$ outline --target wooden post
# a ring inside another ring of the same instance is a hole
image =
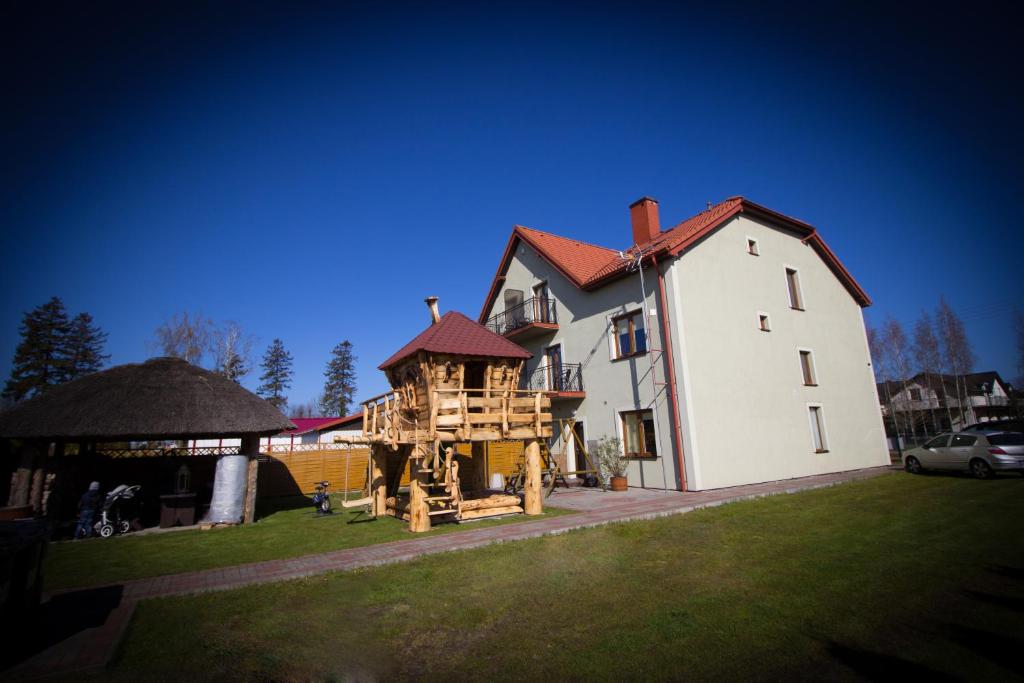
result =
[[[543,513],[543,507],[541,491],[541,468],[540,445],[539,439],[532,439],[527,442],[525,450],[526,468],[526,479],[524,489],[524,511],[526,515],[538,515]]]
[[[12,475],[8,506],[17,507],[29,504],[32,475],[36,457],[34,444],[30,442],[24,442],[18,452],[19,464],[14,474]]]
[[[31,479],[31,483],[29,499],[28,503],[32,506],[33,513],[38,516],[42,514],[42,505],[45,476],[48,463],[50,459],[48,454],[53,445],[38,443],[36,450]]]
[[[244,436],[241,441],[240,454],[248,456],[247,486],[243,517],[243,523],[247,524],[255,522],[255,509],[257,489],[258,469],[258,460],[260,453],[260,440],[258,436]]]
[[[371,471],[370,495],[373,497],[372,514],[376,516],[384,516],[386,512],[386,501],[387,493],[386,488],[387,476],[387,453],[384,444],[372,444],[370,449]]]
[[[421,444],[417,444],[411,467],[410,487],[409,530],[416,533],[429,531],[431,527],[427,498],[429,489],[427,485],[429,472],[420,471],[427,469],[427,449]]]

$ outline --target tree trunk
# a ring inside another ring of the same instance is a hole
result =
[[[387,459],[386,446],[382,444],[372,444],[370,452],[370,481],[369,490],[373,499],[372,512],[375,516],[383,516],[386,511],[386,505]]]
[[[533,439],[526,444],[526,479],[524,489],[524,510],[526,515],[538,515],[543,513],[543,507],[541,491],[541,461],[539,440]]]
[[[240,452],[248,457],[248,466],[246,488],[246,495],[242,523],[249,524],[255,522],[255,511],[257,491],[258,471],[258,460],[260,453],[260,440],[258,436],[243,437]]]

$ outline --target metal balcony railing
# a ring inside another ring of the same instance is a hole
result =
[[[487,328],[500,335],[504,335],[531,324],[540,323],[557,324],[557,311],[554,299],[547,298],[533,297],[507,309],[491,317],[486,324]]]
[[[584,388],[582,379],[581,364],[577,363],[562,363],[558,364],[547,364],[539,367],[529,375],[525,389],[532,391],[575,392],[583,392]]]

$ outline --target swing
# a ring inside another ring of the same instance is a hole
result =
[[[343,508],[352,508],[366,506],[372,506],[373,502],[373,497],[371,494],[371,480],[372,472],[370,458],[368,457],[367,467],[366,490],[367,495],[358,499],[348,501],[349,489],[349,481],[350,461],[352,448],[348,447],[346,451],[345,488],[343,494],[343,500],[341,504]]]

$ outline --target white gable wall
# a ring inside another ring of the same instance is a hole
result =
[[[672,262],[668,279],[672,292],[673,328],[681,408],[685,419],[686,458],[695,460],[691,489],[706,489],[884,465],[889,462],[867,344],[861,308],[812,247],[792,234],[740,215]],[[812,404],[822,406],[829,453],[814,452],[808,408]],[[805,311],[790,309],[785,267],[797,269]],[[804,387],[798,350],[811,349],[819,386]],[[758,311],[770,314],[771,332],[763,332],[758,327]],[[759,256],[747,254],[747,237],[757,239]]]

